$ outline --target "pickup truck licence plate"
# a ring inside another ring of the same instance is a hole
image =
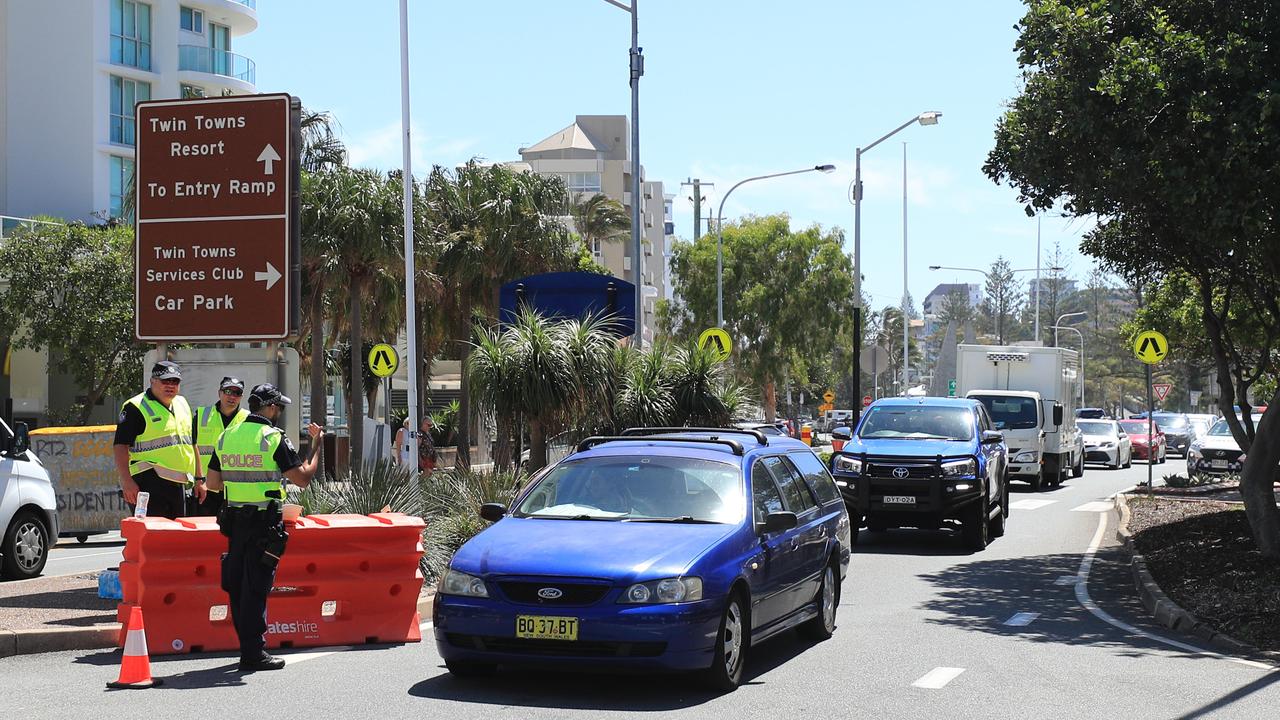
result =
[[[882,500],[883,504],[893,504],[914,505],[917,499],[913,496],[884,496]]]

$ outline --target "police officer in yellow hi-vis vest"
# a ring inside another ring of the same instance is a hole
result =
[[[123,494],[132,512],[140,491],[149,493],[147,516],[174,518],[186,515],[186,492],[189,487],[202,502],[206,491],[204,483],[195,481],[197,459],[192,434],[192,410],[180,394],[181,372],[178,365],[169,361],[159,361],[152,367],[149,389],[124,402],[113,441],[114,461]]]
[[[221,585],[230,597],[230,611],[240,644],[240,671],[272,670],[282,668],[286,662],[265,652],[267,597],[273,585],[276,567],[288,541],[280,513],[287,483],[305,489],[316,471],[323,430],[314,423],[307,428],[312,440],[312,456],[303,464],[289,439],[276,425],[290,400],[271,383],[253,387],[248,401],[250,414],[243,422],[232,425],[219,436],[208,467],[208,489],[224,492],[225,505],[218,517],[220,529],[228,538],[228,552],[222,556]]]
[[[199,454],[198,471],[207,467],[214,454],[214,446],[219,436],[226,429],[243,421],[250,413],[240,405],[245,385],[243,381],[234,377],[223,377],[219,385],[218,401],[213,405],[196,407],[193,418],[194,440]],[[215,492],[208,492],[203,502],[193,503],[191,514],[203,516],[216,516],[223,505],[222,494]]]

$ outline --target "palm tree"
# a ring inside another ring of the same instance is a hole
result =
[[[497,321],[500,287],[508,281],[537,272],[573,268],[575,260],[570,234],[560,218],[565,214],[565,188],[560,178],[519,172],[502,165],[483,166],[473,159],[452,173],[435,167],[428,181],[426,204],[432,225],[442,244],[439,256],[439,273],[453,288],[445,305],[453,315],[453,337],[461,349],[461,404],[458,439],[458,464],[469,468],[471,401],[469,359],[475,310],[479,308],[487,322]]]
[[[347,319],[349,343],[354,348],[361,348],[365,335],[362,310],[371,287],[384,287],[388,278],[394,278],[401,265],[398,261],[401,256],[399,196],[387,177],[376,171],[341,166],[317,175],[320,187],[316,188],[315,227],[317,236],[330,238],[334,276],[326,279],[345,284],[348,312]],[[363,413],[353,391],[350,410],[351,464],[355,467],[362,465]],[[353,351],[350,360],[350,378],[361,378],[364,358]]]
[[[496,471],[510,470],[512,462],[512,435],[517,423],[520,407],[515,380],[517,372],[516,347],[499,330],[482,327],[476,329],[477,338],[471,356],[471,389],[479,403],[494,412],[497,435],[493,460]]]
[[[588,198],[572,205],[571,212],[574,227],[587,249],[592,252],[597,252],[602,243],[624,240],[630,236],[631,220],[627,211],[621,203],[601,193],[597,193]]]

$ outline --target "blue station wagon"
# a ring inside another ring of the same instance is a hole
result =
[[[794,627],[815,639],[826,639],[834,631],[836,609],[850,557],[850,522],[840,494],[824,464],[801,442],[752,430],[641,427],[618,436],[589,438],[571,455],[537,477],[508,508],[486,504],[481,515],[494,523],[458,549],[441,581],[434,609],[434,633],[438,648],[451,674],[468,675],[492,672],[498,665],[537,665],[543,667],[695,671],[717,690],[732,690],[739,684],[750,647]]]

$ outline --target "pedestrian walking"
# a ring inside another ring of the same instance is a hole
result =
[[[205,499],[206,489],[204,482],[196,482],[197,452],[193,442],[192,412],[186,400],[180,395],[181,371],[178,365],[170,361],[159,361],[152,367],[148,389],[124,402],[120,413],[113,443],[114,460],[120,486],[132,514],[135,509],[140,491],[150,494],[145,515],[173,519],[186,515],[186,492],[190,488],[201,502]]]
[[[324,430],[314,422],[308,426],[312,449],[310,458],[304,463],[279,426],[284,407],[292,402],[272,384],[260,384],[251,390],[248,402],[249,415],[241,422],[231,426],[218,437],[208,470],[208,486],[223,493],[225,504],[217,519],[221,532],[228,537],[228,549],[221,562],[221,585],[230,597],[230,611],[240,645],[239,670],[248,672],[281,669],[286,661],[265,652],[266,606],[278,563],[288,540],[281,513],[287,484],[307,488],[317,469]]]
[[[227,376],[220,381],[217,402],[212,405],[197,407],[194,412],[193,421],[194,432],[193,437],[199,456],[197,463],[197,481],[204,481],[203,470],[207,468],[210,460],[214,455],[216,441],[223,431],[243,421],[250,413],[240,405],[245,385],[242,379]],[[207,492],[203,502],[191,497],[191,516],[216,516],[223,505],[223,498],[221,492]]]
[[[431,431],[433,427],[433,421],[429,415],[424,415],[420,424],[420,431],[418,435],[418,470],[428,476],[434,471],[437,460],[437,453]]]
[[[411,418],[406,416],[403,421],[401,428],[397,430],[394,442],[394,450],[397,463],[402,467],[408,468],[413,467],[415,463],[411,455],[412,452],[409,435],[411,426]]]

